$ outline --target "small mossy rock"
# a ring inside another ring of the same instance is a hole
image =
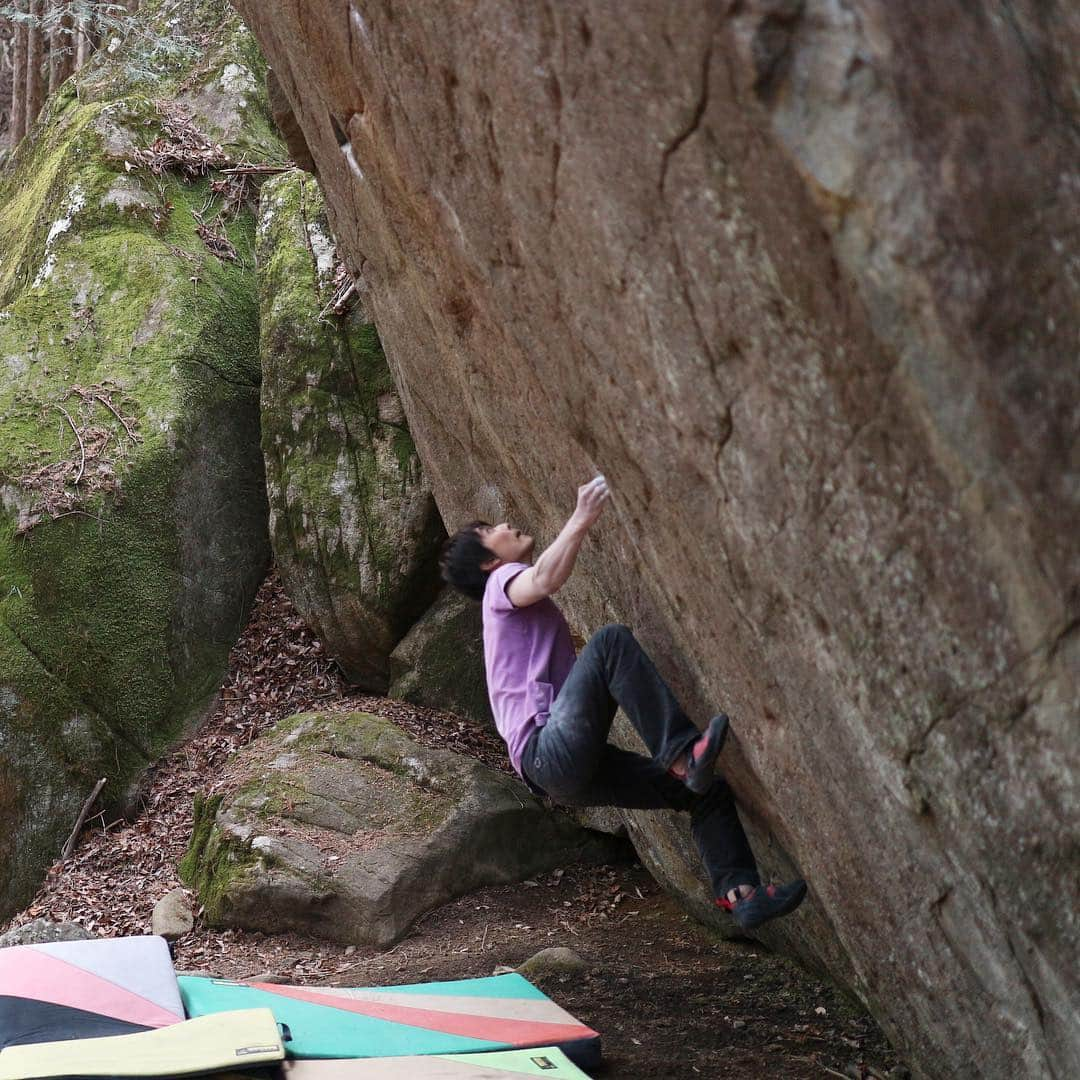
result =
[[[422,747],[387,720],[361,713],[301,714],[282,723],[239,754],[236,787],[223,801],[198,803],[192,845],[181,867],[186,881],[196,887],[209,924],[276,933],[298,931],[341,942],[385,946],[400,938],[419,915],[477,888],[520,881],[570,862],[607,860],[617,853],[610,838],[580,828],[564,815],[548,810],[515,778],[494,771],[463,755]]]
[[[341,317],[326,313],[334,297],[335,249],[316,182],[298,169],[263,185],[257,238],[261,308],[263,445],[270,509],[271,542],[283,582],[293,602],[355,685],[382,693],[389,683],[389,654],[438,591],[437,557],[444,533],[374,326],[360,302]]]
[[[518,967],[517,972],[530,979],[540,979],[547,976],[577,974],[587,969],[588,964],[576,951],[566,947],[551,947],[539,951]]]
[[[56,922],[46,918],[38,918],[0,935],[0,948],[28,945],[53,943],[63,941],[90,940],[95,936],[79,924],[71,921]]]
[[[160,5],[151,12],[155,34],[169,33],[174,49],[153,79],[139,55],[102,56],[52,96],[31,137],[23,140],[0,178],[0,916],[14,911],[32,895],[98,778],[107,777],[103,798],[115,812],[143,770],[202,715],[215,692],[269,557],[258,407],[258,302],[253,267],[255,222],[250,207],[226,214],[213,172],[192,182],[168,168],[156,173],[139,153],[178,144],[166,126],[179,114],[176,95],[198,96],[204,112],[246,71],[259,87],[264,66],[251,36],[218,0]],[[283,161],[262,102],[247,100],[228,158]],[[189,36],[216,26],[210,42]],[[191,103],[182,110],[198,124],[199,109]],[[203,239],[216,233],[217,255]]]
[[[445,710],[493,728],[494,722],[488,697],[483,654],[482,626],[480,606],[454,590],[446,589],[397,646],[390,657],[390,697],[427,707]]]

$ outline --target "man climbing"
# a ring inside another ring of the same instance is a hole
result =
[[[794,910],[806,894],[805,882],[797,880],[785,885],[762,885],[727,782],[714,771],[729,726],[726,714],[714,717],[703,734],[692,724],[628,628],[609,624],[594,635],[576,658],[568,626],[551,598],[568,580],[585,536],[600,515],[610,492],[602,475],[579,488],[576,508],[554,542],[532,563],[534,539],[504,523],[495,526],[479,521],[468,524],[447,541],[442,560],[443,578],[482,606],[485,663],[491,707],[514,768],[531,788],[564,805],[676,810],[691,813],[691,831],[710,879],[716,901],[746,930]],[[617,748],[606,741],[618,706],[622,708],[650,751],[649,757]]]

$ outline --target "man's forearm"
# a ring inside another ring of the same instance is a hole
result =
[[[573,570],[580,547],[589,529],[591,523],[581,521],[575,513],[567,522],[555,540],[538,558],[534,566],[534,578],[537,586],[549,595],[555,593],[568,579]]]

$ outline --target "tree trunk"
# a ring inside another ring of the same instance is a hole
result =
[[[93,50],[92,36],[94,29],[94,20],[92,14],[86,14],[80,19],[77,37],[76,62],[76,71],[84,66],[92,56]]]
[[[30,25],[28,33],[26,78],[26,131],[30,131],[41,109],[43,99],[42,86],[42,67],[44,52],[44,36],[39,22]],[[44,13],[44,0],[30,0],[30,13],[40,20]]]
[[[16,22],[14,30],[14,49],[13,56],[10,140],[12,146],[16,145],[26,133],[26,100],[25,96],[27,47],[27,29],[24,23]],[[22,12],[26,10],[27,0],[15,0],[16,11]]]
[[[66,0],[54,0],[55,7],[61,11],[60,24],[52,34],[50,44],[50,72],[49,87],[50,93],[55,90],[71,75],[74,68],[74,39],[71,32],[73,20]]]

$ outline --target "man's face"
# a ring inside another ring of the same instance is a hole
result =
[[[492,552],[493,557],[506,563],[513,562],[530,562],[534,546],[533,537],[513,528],[507,522],[496,525],[478,527],[477,532],[483,545]]]

